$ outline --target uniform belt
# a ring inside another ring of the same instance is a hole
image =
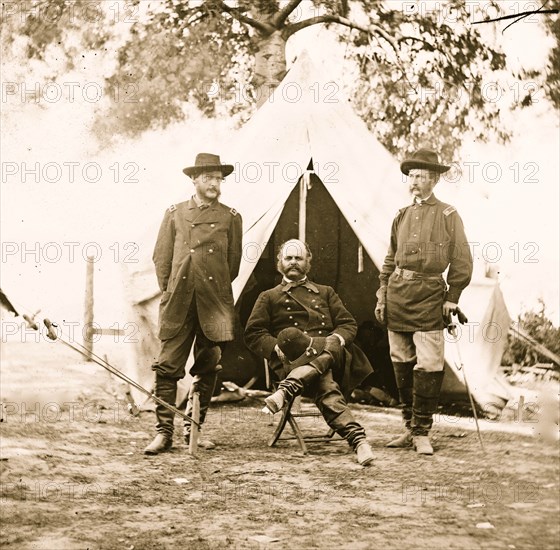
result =
[[[399,276],[405,279],[419,279],[438,280],[442,280],[442,274],[437,274],[423,273],[401,268],[400,267],[396,267],[394,272]]]

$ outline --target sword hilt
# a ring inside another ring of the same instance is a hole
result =
[[[38,330],[39,327],[38,326],[34,321],[34,317],[35,316],[31,317],[26,314],[21,315],[26,322],[28,327],[33,330]]]
[[[47,329],[47,337],[52,340],[55,341],[59,338],[55,330],[57,326],[57,325],[52,323],[47,317],[43,321]]]

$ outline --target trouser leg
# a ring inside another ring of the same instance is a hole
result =
[[[176,406],[177,382],[185,376],[185,367],[195,335],[195,327],[193,323],[193,314],[190,308],[187,313],[185,321],[178,333],[171,338],[162,341],[157,362],[151,366],[155,373],[155,394],[169,404]],[[156,404],[156,432],[171,438],[173,433],[173,427],[174,413],[160,404]]]
[[[286,399],[292,399],[299,395],[315,381],[319,378],[320,374],[315,368],[309,365],[304,365],[293,369],[292,369],[285,379],[280,382],[277,389],[284,391]]]
[[[196,391],[199,395],[200,409],[200,417],[199,422],[201,426],[204,423],[211,400],[214,392],[217,379],[217,372],[222,369],[219,364],[221,357],[223,344],[214,342],[205,337],[200,327],[197,333],[194,349],[195,359],[190,371],[193,378],[189,392],[186,410],[186,414],[190,416],[192,411],[193,401],[193,396]],[[185,435],[189,435],[191,422],[185,418],[184,425],[184,431]]]
[[[393,369],[399,394],[399,398],[402,409],[402,415],[403,421],[407,430],[410,430],[412,418],[413,392],[413,369],[416,363],[410,362],[393,362]]]
[[[177,387],[177,379],[165,377],[160,375],[156,375],[155,388],[155,395],[167,403],[171,405],[175,406]],[[165,435],[168,439],[172,439],[174,428],[174,421],[175,413],[157,402],[156,407],[156,430],[158,434]]]
[[[158,402],[156,405],[156,416],[157,420],[156,427],[157,434],[153,440],[144,450],[144,454],[151,455],[155,455],[169,450],[172,446],[174,423],[174,412]],[[177,379],[156,374],[155,389],[155,395],[165,402],[171,405],[175,405],[177,386]]]
[[[366,439],[365,430],[354,418],[338,385],[333,379],[331,370],[321,376],[313,386],[316,390],[314,400],[327,424],[349,443],[348,444],[356,451],[357,446]]]
[[[413,395],[413,409],[412,430],[413,436],[427,435],[432,426],[433,416],[437,409],[442,384],[444,376],[444,348],[443,331],[420,332],[414,333],[414,341],[418,358],[416,367],[414,368],[413,379],[414,390]]]
[[[285,395],[285,398],[292,399],[297,396],[302,394],[311,384],[318,380],[321,375],[331,369],[333,362],[333,358],[330,353],[324,352],[308,364],[291,369],[286,377],[282,380],[278,386],[278,390],[283,391]]]
[[[191,383],[189,391],[187,404],[185,413],[189,416],[191,416],[193,408],[193,396],[196,391],[199,395],[200,411],[199,424],[202,425],[205,420],[211,399],[213,395],[217,378],[217,373],[209,373],[211,374],[195,375]],[[185,419],[184,424],[184,434],[187,435],[190,433],[191,424],[190,420]]]
[[[403,421],[408,431],[411,427],[413,396],[413,370],[417,361],[415,345],[414,344],[413,333],[388,331],[391,358],[402,410],[402,415]]]

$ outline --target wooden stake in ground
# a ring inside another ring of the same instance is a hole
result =
[[[194,456],[197,452],[198,445],[199,431],[200,405],[200,397],[198,391],[194,391],[192,398],[192,410],[191,415],[195,422],[196,423],[191,423],[190,432],[189,449],[189,453]]]

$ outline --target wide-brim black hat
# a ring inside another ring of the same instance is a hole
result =
[[[219,155],[217,155],[206,153],[199,153],[196,157],[194,166],[190,166],[183,169],[183,173],[190,177],[195,177],[201,173],[211,171],[220,170],[224,178],[229,175],[234,171],[234,166],[229,164],[222,164]]]
[[[324,351],[326,343],[326,337],[311,337],[294,327],[289,327],[281,331],[278,335],[277,342],[278,346],[289,361],[290,367],[294,368],[300,366],[310,363]]]
[[[450,169],[450,166],[446,165],[440,163],[438,155],[435,151],[424,148],[421,148],[403,161],[400,166],[401,172],[408,176],[411,169],[423,169],[433,171],[440,174],[446,172]]]

